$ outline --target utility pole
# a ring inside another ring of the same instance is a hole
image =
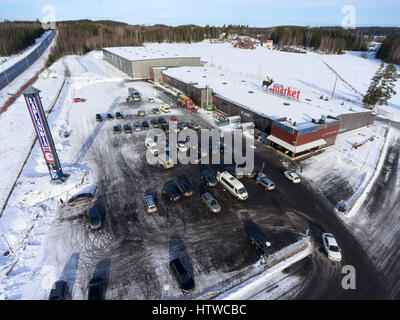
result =
[[[334,87],[332,92],[331,99],[333,98],[336,85],[337,81],[337,77],[336,76]]]

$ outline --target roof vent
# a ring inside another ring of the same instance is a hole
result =
[[[224,76],[224,74],[222,73],[219,75]]]
[[[201,77],[205,78],[208,76],[204,75]]]
[[[226,85],[228,83],[224,82],[222,84]]]
[[[188,72],[190,72],[190,70],[185,71]]]
[[[253,91],[248,91],[248,93],[253,94],[255,92]]]

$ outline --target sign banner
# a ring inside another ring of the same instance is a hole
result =
[[[55,148],[54,143],[44,110],[43,109],[39,94],[40,90],[36,89],[32,87],[29,87],[23,92],[29,113],[34,127],[47,165],[49,170],[50,175],[53,180],[59,179],[59,180],[63,181],[63,175],[61,165],[58,159],[57,153]],[[57,176],[53,176],[56,172]]]
[[[275,83],[274,82],[272,92],[277,94],[293,98],[299,100],[300,90],[295,89],[290,87],[285,87],[284,85]]]

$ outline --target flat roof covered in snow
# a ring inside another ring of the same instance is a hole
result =
[[[261,81],[246,78],[246,77],[212,67],[179,67],[166,69],[162,73],[187,83],[195,84],[196,87],[203,88],[207,85],[212,88],[214,93],[251,111],[274,120],[285,118],[290,118],[292,122],[297,122],[294,128],[298,130],[306,127],[310,127],[312,123],[311,119],[319,119],[324,115],[326,123],[334,120],[327,118],[328,114],[333,117],[343,114],[358,112],[368,112],[364,109],[351,105],[351,107],[340,104],[342,100],[333,99],[328,101],[317,99],[313,95],[314,103],[305,100],[309,96],[303,97],[300,92],[300,100],[291,100],[283,98],[278,95],[266,92],[261,86]],[[291,105],[284,105],[285,101]]]
[[[182,55],[180,51],[176,50],[157,49],[144,46],[129,46],[125,47],[107,47],[102,49],[117,55],[130,61],[136,61],[156,59],[173,58],[201,58],[198,56],[196,57],[192,56]]]

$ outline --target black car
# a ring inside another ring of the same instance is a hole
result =
[[[115,115],[116,119],[123,119],[123,114],[120,112],[116,112]]]
[[[134,122],[134,127],[135,131],[140,131],[141,129],[141,122],[137,121]]]
[[[272,248],[270,241],[269,243],[262,233],[254,233],[250,235],[250,240],[252,245],[257,247],[258,249],[262,251],[263,255],[267,256],[272,254],[276,251]]]
[[[196,130],[200,128],[198,124],[197,123],[193,121],[189,121],[187,124],[189,128],[194,129]]]
[[[140,117],[144,117],[146,114],[147,113],[143,110],[139,110],[137,113],[138,116]]]
[[[152,119],[150,122],[150,125],[151,123],[152,127],[157,128],[159,127],[159,123],[158,123],[157,119]]]
[[[98,122],[102,122],[103,120],[103,119],[101,115],[102,114],[96,114],[96,121]]]
[[[183,178],[177,180],[177,185],[179,190],[183,195],[187,197],[192,195],[193,194],[193,190],[188,180]]]
[[[120,125],[115,125],[114,127],[113,125],[113,130],[114,134],[119,134],[123,131],[122,130]]]
[[[153,114],[160,114],[161,110],[160,112],[159,108],[153,108],[152,111]]]
[[[184,294],[187,294],[194,290],[195,286],[195,283],[193,278],[191,274],[184,267],[178,258],[173,260],[170,263],[170,268],[178,282],[180,287]]]
[[[89,210],[89,223],[91,228],[93,229],[97,229],[101,227],[102,223],[101,215],[99,207],[95,205]]]
[[[141,125],[142,129],[145,130],[149,129],[150,127],[150,125],[148,121],[146,120],[142,122]]]
[[[179,122],[178,125],[177,125],[180,130],[184,130],[188,128],[188,125],[184,122]]]
[[[161,117],[159,118],[158,119],[158,124],[161,125],[167,124],[167,122],[165,118]]]
[[[165,184],[163,188],[163,194],[168,197],[171,201],[176,201],[180,199],[178,188],[175,182],[172,182]]]
[[[68,200],[67,205],[72,207],[75,206],[85,203],[89,202],[93,199],[93,195],[90,193],[83,193],[75,195]]]
[[[207,185],[207,186],[212,187],[216,186],[217,184],[216,178],[214,176],[209,170],[203,170],[201,173],[201,177]]]
[[[131,125],[129,124],[125,124],[123,128],[125,133],[132,133],[133,130]]]
[[[169,125],[168,124],[164,124],[162,125],[161,126],[161,130],[162,130],[166,133],[170,132],[169,131]]]
[[[50,292],[49,299],[50,300],[66,300],[68,295],[68,285],[66,281],[60,280],[54,283],[53,287]]]
[[[95,277],[91,279],[89,283],[88,300],[103,300],[103,279],[100,277]]]
[[[113,120],[114,118],[114,117],[111,113],[107,113],[106,117],[108,121],[109,120]]]

